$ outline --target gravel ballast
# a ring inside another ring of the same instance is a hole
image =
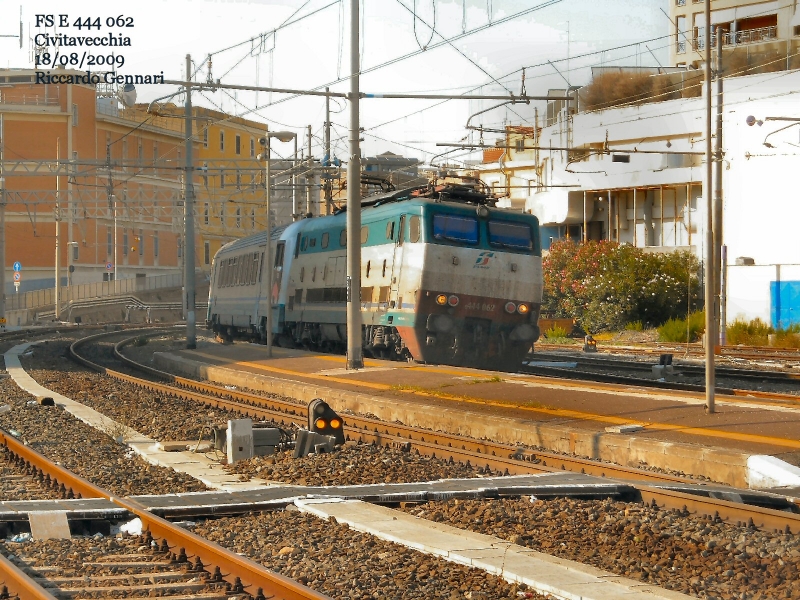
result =
[[[499,537],[544,553],[591,565],[616,574],[703,598],[723,600],[789,598],[800,598],[800,535],[770,533],[686,515],[679,512],[608,500],[557,499],[544,501],[525,498],[483,501],[457,500],[413,506],[406,509],[410,514],[463,529]]]

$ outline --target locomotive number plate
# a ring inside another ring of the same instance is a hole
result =
[[[495,304],[491,303],[485,303],[474,302],[465,304],[465,309],[470,310],[482,311],[487,312],[493,312],[495,309]]]

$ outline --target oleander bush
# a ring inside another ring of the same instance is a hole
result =
[[[686,314],[688,308],[696,309],[700,300],[700,290],[697,275],[699,264],[695,256],[685,251],[666,253],[647,253],[630,245],[606,241],[592,241],[579,245],[569,240],[560,240],[551,246],[549,255],[543,260],[543,274],[544,282],[543,313],[557,317],[572,317],[586,332],[620,331],[629,323],[641,322],[643,328],[655,327]]]

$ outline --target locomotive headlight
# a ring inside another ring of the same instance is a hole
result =
[[[518,305],[517,310],[518,313],[523,315],[528,313],[529,311],[529,306],[526,304],[522,303]]]
[[[450,295],[447,301],[449,305],[449,306],[454,307],[458,305],[459,303],[459,298],[455,295]]]
[[[444,294],[438,294],[436,298],[436,303],[439,305],[445,305],[447,302],[447,296]]]
[[[517,311],[517,306],[512,302],[508,301],[505,305],[505,309],[507,313],[512,314]]]

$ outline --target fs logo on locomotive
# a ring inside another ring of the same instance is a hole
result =
[[[490,268],[490,262],[494,257],[496,253],[492,252],[484,251],[479,254],[473,267],[474,268],[479,268],[486,269]]]

